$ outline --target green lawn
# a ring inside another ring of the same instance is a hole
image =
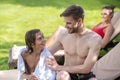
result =
[[[4,70],[9,69],[8,66],[8,52],[11,47],[15,44],[20,46],[25,45],[24,40],[24,36],[25,32],[29,30],[29,29],[38,28],[43,32],[46,39],[53,33],[58,26],[63,25],[64,25],[63,19],[59,17],[60,13],[68,6],[72,4],[78,4],[82,6],[85,10],[85,18],[84,23],[86,27],[90,28],[96,25],[101,19],[100,17],[101,9],[103,6],[112,4],[116,6],[115,12],[116,12],[120,11],[120,0],[0,0],[0,70]]]

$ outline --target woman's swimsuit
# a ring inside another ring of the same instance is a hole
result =
[[[92,31],[96,32],[98,34],[103,38],[105,34],[104,35],[104,30],[107,26],[99,28],[96,27],[93,27]]]

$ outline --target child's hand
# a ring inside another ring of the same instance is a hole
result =
[[[32,74],[30,74],[28,78],[28,80],[38,80],[36,76]]]

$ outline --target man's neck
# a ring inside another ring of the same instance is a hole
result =
[[[86,31],[86,29],[83,24],[79,27],[78,33],[76,34],[83,35]]]

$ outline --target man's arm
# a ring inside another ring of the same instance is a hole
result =
[[[85,72],[90,72],[94,65],[97,61],[99,54],[99,52],[101,48],[102,42],[102,38],[98,36],[96,36],[96,37],[89,41],[89,51],[88,56],[87,56],[85,61],[83,65]]]
[[[64,33],[63,35],[64,29],[65,28],[61,27],[57,30],[57,34],[55,39],[51,45],[51,46],[48,47],[48,50],[53,54],[59,50],[64,48],[63,47],[61,43],[61,38],[62,40]]]
[[[53,44],[49,47],[48,48],[48,49],[54,56],[54,52],[55,53],[59,50],[61,49],[61,44],[59,40],[58,39],[57,37]],[[58,37],[59,37],[59,36],[58,35]]]
[[[50,37],[47,41],[46,44],[47,49],[49,47],[53,44],[60,31],[62,27],[60,26]]]

